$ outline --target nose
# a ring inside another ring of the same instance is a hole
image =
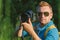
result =
[[[41,16],[43,19],[44,15],[43,12]]]

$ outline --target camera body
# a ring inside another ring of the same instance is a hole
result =
[[[28,12],[30,11],[23,13],[21,15],[21,21],[24,22],[28,22],[28,19],[31,18],[32,18],[32,12]]]
[[[28,22],[28,18],[30,18],[28,14],[27,16],[27,13],[22,13],[21,16],[21,21],[24,22]]]

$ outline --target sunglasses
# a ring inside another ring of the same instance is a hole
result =
[[[43,13],[45,17],[49,16],[49,12],[40,12],[39,11],[38,16],[41,16]]]

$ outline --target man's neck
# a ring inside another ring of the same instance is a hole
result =
[[[45,27],[43,26],[46,25],[41,23],[41,25],[40,23],[41,27]]]
[[[50,21],[45,24],[41,23],[40,22],[41,27],[43,27],[50,22]]]

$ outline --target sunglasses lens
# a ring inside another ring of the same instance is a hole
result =
[[[46,16],[49,16],[49,13],[48,12],[44,12],[45,17]]]
[[[44,14],[44,16],[49,16],[49,12],[43,12],[45,13],[40,12],[39,11],[38,16],[42,16],[40,15]]]

